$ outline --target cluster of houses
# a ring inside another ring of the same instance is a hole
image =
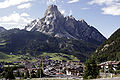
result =
[[[104,62],[99,64],[99,68],[103,69],[104,67],[105,72],[108,72],[110,67],[115,71],[118,70],[120,70],[120,61],[106,61],[108,62]]]
[[[64,78],[69,77],[82,77],[83,71],[85,66],[84,65],[84,64],[79,61],[63,61],[65,60],[60,61],[56,60],[57,61],[51,60],[46,56],[45,57],[41,57],[37,58],[35,62],[30,62],[26,60],[22,61],[17,61],[9,63],[1,62],[0,65],[0,72],[4,66],[7,65],[13,65],[18,66],[13,72],[14,74],[17,73],[18,70],[20,73],[26,74],[26,73],[28,70],[30,75],[33,70],[35,74],[37,73],[38,69],[41,69],[45,75],[48,75],[45,77],[60,77]],[[108,73],[110,65],[114,71],[119,70],[120,70],[120,61],[108,61],[106,62],[101,63],[97,66],[101,69],[104,69],[106,73],[107,71]]]
[[[71,61],[67,62],[63,61],[52,61],[52,63],[51,63],[45,67],[44,66],[44,70],[43,68],[45,74],[50,75],[54,75],[52,76],[56,75],[60,76],[58,75],[63,75],[63,77],[67,75],[68,76],[80,76],[78,77],[82,76],[83,70],[83,64],[81,62],[77,61]]]
[[[51,60],[50,60],[46,57],[39,57],[36,62],[30,63],[32,62],[24,61],[20,61],[10,62],[13,64],[21,64],[24,66],[18,67],[15,71],[14,69],[13,73],[17,73],[18,70],[20,73],[24,73],[25,74],[28,69],[29,73],[31,73],[31,71],[35,71],[33,72],[37,73],[37,70],[41,68],[42,69],[44,74],[49,76],[45,76],[47,77],[64,77],[62,78],[69,77],[81,77],[83,73],[84,64],[79,61],[63,61],[65,60],[60,61],[56,60],[57,61]]]

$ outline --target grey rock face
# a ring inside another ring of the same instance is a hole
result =
[[[43,33],[49,35],[56,37],[62,37],[70,39],[71,38],[81,40],[87,41],[91,40],[95,40],[99,42],[103,42],[106,39],[98,30],[91,26],[86,23],[83,19],[79,20],[76,20],[73,16],[69,16],[65,17],[61,14],[56,5],[52,5],[48,7],[45,13],[43,18],[41,19],[37,19],[33,21],[25,27],[26,30],[31,31],[38,31]]]
[[[0,33],[6,31],[6,29],[0,26]]]

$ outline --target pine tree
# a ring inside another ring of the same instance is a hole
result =
[[[24,73],[19,74],[22,76],[20,77],[24,77]]]
[[[34,70],[31,71],[31,76],[30,77],[32,78],[36,78],[36,75]]]
[[[25,79],[30,77],[29,72],[28,70],[27,70],[24,76]]]
[[[37,78],[40,78],[40,69],[38,69],[36,74]]]
[[[40,69],[40,77],[44,77],[46,75],[44,74],[42,69]]]
[[[13,69],[11,69],[13,68],[9,69],[5,76],[6,79],[15,79],[15,77],[13,73]]]
[[[39,66],[40,69],[39,69],[39,74],[37,73],[37,75],[39,75],[40,78],[41,78],[45,76],[45,74],[43,73],[43,70],[42,70],[42,61],[41,64]],[[39,75],[40,74],[40,75]]]
[[[16,77],[20,77],[20,73],[18,69],[16,76]]]
[[[97,78],[97,77],[99,74],[99,70],[97,64],[95,60],[96,59],[92,57],[92,58],[86,61],[85,65],[85,69],[83,74],[83,78],[86,79],[90,79]]]

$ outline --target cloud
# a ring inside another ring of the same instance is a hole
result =
[[[69,15],[70,17],[72,14],[72,10],[70,10]]]
[[[26,24],[31,22],[33,19],[29,17],[29,14],[25,13],[21,13],[21,14],[14,12],[8,16],[6,16],[0,17],[0,24],[4,26],[5,25],[16,25],[15,28],[17,26]]]
[[[91,8],[83,7],[85,8],[80,8],[83,10],[87,10]]]
[[[79,2],[79,0],[71,0],[66,3],[72,3]]]
[[[54,2],[57,0],[52,0]]]
[[[116,2],[116,0],[93,0],[90,2],[89,3],[89,4],[93,5],[91,4],[95,4],[104,5],[102,4],[108,5],[113,4],[111,3]]]
[[[65,10],[60,10],[61,14],[65,14]]]
[[[116,15],[120,15],[120,1],[118,0],[91,0],[93,1],[89,2],[90,5],[97,4],[101,6],[105,6],[100,9],[104,12],[102,12],[103,14]]]
[[[0,8],[5,8],[18,5],[26,2],[33,1],[31,0],[16,0],[18,1],[14,0],[5,0],[2,2],[0,2]]]
[[[108,14],[116,16],[116,15],[120,15],[120,5],[116,6],[118,5],[111,5],[113,6],[109,6],[101,9],[104,11],[103,14]]]
[[[14,22],[18,22],[20,20],[21,16],[17,13],[14,13],[8,16],[4,16],[0,18],[0,21],[5,22],[13,21]]]
[[[19,16],[26,17],[30,16],[30,15],[26,13],[23,13]]]
[[[66,15],[66,10],[62,9],[62,5],[59,5],[58,8],[61,13],[61,14]]]
[[[23,4],[17,6],[18,9],[22,9],[26,8],[26,9],[31,7],[31,4],[30,3],[27,3]]]
[[[57,0],[47,0],[47,5],[56,4]]]

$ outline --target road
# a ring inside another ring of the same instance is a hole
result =
[[[67,78],[69,79],[63,78],[40,78],[42,79],[39,78],[35,79],[37,78],[31,80],[84,80],[82,79],[73,79]],[[93,80],[120,80],[120,77],[115,77],[113,78],[106,78],[94,79],[90,79]]]
[[[120,77],[114,77],[112,78],[105,78],[95,79],[91,79],[94,80],[120,80]]]
[[[79,78],[75,79],[73,79],[67,78],[69,79],[63,78],[40,78],[42,79],[39,78],[35,79],[37,78],[31,80],[84,80],[82,79],[77,79]],[[113,78],[106,78],[94,79],[90,79],[93,80],[120,80],[120,77],[115,77]]]

